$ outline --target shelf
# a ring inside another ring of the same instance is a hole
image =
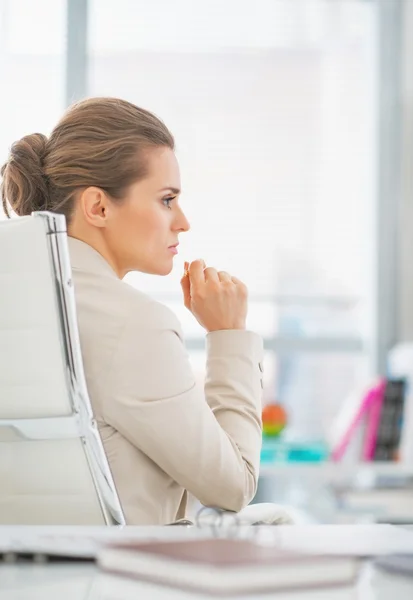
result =
[[[328,461],[320,462],[293,462],[267,463],[261,464],[260,471],[260,477],[267,477],[285,476],[290,477],[314,477],[326,479],[332,482],[340,482],[357,479],[361,483],[366,482],[366,486],[372,480],[378,477],[413,477],[413,465],[409,465],[400,463],[384,462],[361,463],[353,464],[339,463]]]

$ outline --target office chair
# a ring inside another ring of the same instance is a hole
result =
[[[0,221],[0,524],[61,525],[121,525],[125,523],[120,503],[90,405],[83,368],[78,331],[64,216],[38,211],[30,216]]]

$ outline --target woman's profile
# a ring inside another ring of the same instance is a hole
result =
[[[186,264],[181,282],[185,304],[206,331],[207,364],[204,390],[195,383],[179,322],[169,309],[121,280],[132,270],[165,277],[171,272],[181,235],[190,228],[179,202],[181,184],[173,137],[163,122],[151,113],[117,98],[93,98],[73,104],[65,113],[48,138],[37,132],[13,143],[8,160],[1,169],[1,194],[4,211],[10,217],[10,207],[19,217],[43,210],[64,214],[66,218],[82,355],[90,399],[128,525],[166,524],[186,516],[188,492],[205,505],[239,511],[252,500],[257,486],[261,441],[262,339],[246,329],[247,289],[234,275],[205,266],[201,258]]]

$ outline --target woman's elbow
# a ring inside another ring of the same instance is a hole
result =
[[[247,506],[255,496],[258,484],[258,473],[252,472],[246,466],[243,480],[240,479],[239,483],[234,488],[229,507],[221,507],[223,508],[237,512],[238,512]]]
[[[258,473],[254,470],[250,470],[248,465],[244,465],[243,471],[235,477],[228,478],[224,478],[219,486],[215,480],[214,484],[206,495],[206,498],[200,500],[203,505],[231,511],[238,512],[248,505],[254,497],[256,493],[258,482]]]

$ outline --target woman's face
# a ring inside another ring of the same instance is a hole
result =
[[[148,176],[143,180],[131,185],[126,198],[120,203],[110,203],[109,218],[104,234],[106,247],[110,252],[118,273],[122,278],[128,271],[138,271],[151,274],[166,275],[172,271],[174,257],[178,252],[179,233],[189,230],[189,224],[179,205],[180,183],[179,167],[174,152],[168,148],[158,148],[150,151],[148,155]]]

